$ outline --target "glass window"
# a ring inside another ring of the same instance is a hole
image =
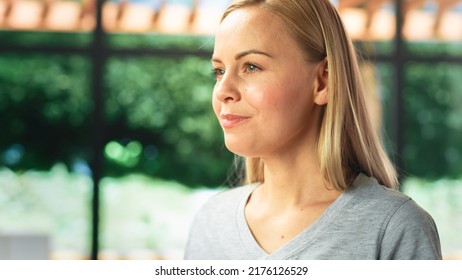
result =
[[[104,109],[104,118],[101,129],[104,133],[101,229],[101,259],[181,258],[188,227],[196,209],[210,195],[232,183],[227,181],[233,157],[224,146],[221,131],[210,106],[213,83],[209,58],[213,48],[213,31],[223,11],[230,1],[154,0],[107,0],[103,2],[102,19],[105,47],[109,54],[104,66]],[[0,138],[0,241],[22,240],[21,244],[33,244],[41,254],[33,256],[62,259],[89,258],[91,231],[90,225],[92,186],[90,163],[92,151],[90,114],[93,110],[91,48],[95,24],[96,0],[0,0],[0,115],[2,131]],[[458,1],[404,1],[404,61],[397,61],[394,55],[396,24],[396,1],[333,1],[362,56],[373,61],[361,65],[372,122],[379,131],[392,158],[403,162],[402,190],[413,198],[434,217],[439,229],[445,258],[460,258],[462,247],[458,234],[461,230],[462,204],[461,184],[462,162],[462,128],[460,84],[461,65],[447,63],[452,57],[459,60],[462,53],[462,3]],[[393,98],[398,90],[401,94],[404,110],[402,155],[397,154],[393,128],[397,127]],[[396,64],[405,61],[403,90],[395,88]],[[60,54],[36,54],[42,47],[51,48]],[[437,61],[439,56],[447,62],[430,64],[426,59]]]

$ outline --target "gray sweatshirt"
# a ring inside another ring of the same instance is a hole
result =
[[[360,173],[350,189],[340,195],[324,212],[319,219],[275,252],[268,254],[262,249],[254,238],[245,220],[244,209],[248,198],[258,184],[253,184],[228,190],[215,195],[199,210],[191,227],[184,259],[220,260],[231,259],[252,259],[256,260],[273,259],[318,259],[322,260],[333,259],[353,260],[382,259],[442,259],[439,237],[436,226],[431,216],[410,198],[399,192],[383,187],[373,178]]]

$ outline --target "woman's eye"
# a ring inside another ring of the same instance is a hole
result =
[[[248,62],[245,66],[245,72],[255,72],[259,70],[261,69],[257,66],[253,64],[249,63]]]
[[[217,78],[223,76],[225,72],[224,70],[216,68],[217,69],[212,69],[212,76],[216,77]]]

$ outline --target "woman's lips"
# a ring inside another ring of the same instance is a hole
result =
[[[250,119],[250,117],[244,116],[235,115],[231,114],[222,114],[220,115],[221,119],[221,124],[223,128],[231,128],[241,124],[246,121]]]

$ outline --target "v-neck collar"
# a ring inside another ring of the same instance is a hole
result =
[[[349,190],[343,193],[330,205],[326,209],[321,216],[310,225],[289,241],[275,251],[269,254],[264,250],[260,246],[253,235],[248,225],[245,215],[245,207],[248,200],[253,191],[260,185],[257,183],[247,186],[247,190],[243,194],[242,198],[237,209],[236,220],[239,233],[242,242],[247,250],[254,259],[296,259],[299,252],[309,247],[311,243],[315,242],[318,236],[327,228],[334,218],[346,204],[350,201],[353,196],[351,195]],[[355,186],[365,179],[369,179],[365,174],[359,174],[352,185],[350,189],[355,189]]]

